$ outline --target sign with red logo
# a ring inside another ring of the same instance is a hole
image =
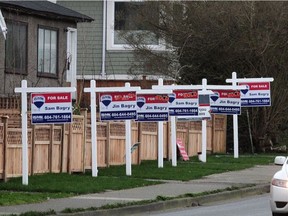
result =
[[[231,115],[235,114],[240,115],[241,113],[241,104],[240,91],[238,90],[213,90],[214,94],[210,95],[210,104],[212,113],[217,114],[222,114]]]
[[[246,83],[242,82],[244,83],[239,83],[239,85],[243,85],[247,86],[247,89],[241,90],[241,106],[244,107],[256,107],[267,106],[271,106],[270,86],[270,82],[248,82]]]
[[[169,106],[168,101],[169,103],[169,98],[167,94],[137,94],[137,121],[168,121],[169,111]]]
[[[100,107],[100,118],[102,121],[111,120],[131,120],[136,118],[136,92],[132,91],[134,92],[118,92],[100,93],[99,97],[100,101],[99,105]]]
[[[169,109],[169,114],[172,116],[197,116],[198,114],[198,91],[196,90],[173,90],[173,94],[169,94],[169,104],[170,102]]]
[[[71,93],[31,93],[31,108],[32,120],[32,124],[45,124],[70,123],[72,120],[72,100]]]

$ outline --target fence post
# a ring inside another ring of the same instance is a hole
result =
[[[50,127],[50,136],[49,151],[49,155],[48,153],[49,157],[48,155],[49,159],[48,159],[49,161],[49,172],[51,173],[53,169],[52,167],[53,163],[53,152],[54,136],[54,124],[51,124]]]
[[[186,131],[186,142],[184,144],[185,149],[186,149],[188,155],[189,149],[189,127],[190,123],[188,122],[185,123]]]
[[[105,155],[105,159],[106,167],[109,167],[110,165],[110,122],[109,120],[106,124],[106,140]]]
[[[142,148],[141,146],[143,145],[142,140],[142,123],[140,122],[138,122],[138,141],[140,144],[138,147],[138,157],[137,164],[140,165],[141,163],[141,148]]]
[[[85,161],[86,149],[86,140],[87,124],[87,109],[85,108],[86,109],[81,109],[81,115],[85,116],[84,117],[83,124],[83,142],[82,140],[83,144],[83,173],[85,173],[85,163],[86,159]]]
[[[8,169],[7,164],[7,157],[8,141],[8,121],[9,117],[7,116],[2,116],[2,121],[4,124],[4,128],[3,135],[4,133],[3,142],[3,176],[4,182],[7,182],[7,173]]]
[[[73,148],[72,143],[73,127],[72,129],[73,120],[71,124],[69,124],[69,128],[68,143],[68,156],[67,160],[68,164],[68,173],[71,174],[72,172],[72,157],[73,153],[72,155]]]
[[[62,144],[60,146],[60,155],[61,153],[60,160],[60,172],[61,174],[64,170],[63,171],[64,163],[64,146],[66,141],[65,136],[65,131],[66,129],[65,124],[62,124],[61,127],[61,142]]]
[[[36,127],[33,123],[32,127],[31,136],[32,134],[32,139],[31,154],[31,175],[34,175],[34,170],[35,154],[35,147],[36,131]]]
[[[213,114],[212,117],[212,125],[211,140],[212,143],[211,144],[212,149],[212,153],[214,153],[215,147],[215,133],[216,119],[216,115]]]
[[[166,146],[167,150],[167,160],[170,161],[171,159],[170,152],[171,154],[171,147],[170,149],[171,144],[171,140],[170,137],[171,139],[170,131],[171,125],[170,127],[170,123],[168,120],[166,130],[166,138],[167,142],[166,144],[167,148]]]

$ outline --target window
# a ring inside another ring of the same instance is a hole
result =
[[[8,31],[6,40],[5,57],[5,71],[9,73],[12,73],[27,74],[27,24],[19,22],[12,22],[8,21],[7,24]]]
[[[134,21],[139,17],[137,17],[140,7],[146,2],[142,1],[113,0],[111,1],[107,1],[107,48],[111,50],[119,50],[130,49],[126,41],[123,37],[123,34],[131,36],[135,38],[139,37],[141,35],[145,35],[144,40],[141,37],[141,44],[146,45],[153,49],[160,50],[166,49],[164,43],[155,35],[150,31],[147,25],[139,24]]]
[[[40,73],[43,75],[50,75],[55,76],[57,72],[57,68],[58,62],[57,63],[58,49],[57,45],[58,41],[58,34],[57,30],[47,28],[39,27],[38,30],[38,73]]]
[[[7,28],[6,23],[2,14],[1,9],[0,10],[0,33],[1,31],[3,35],[6,40],[6,38]]]

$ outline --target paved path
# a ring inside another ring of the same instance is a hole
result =
[[[242,185],[245,184],[267,185],[270,183],[271,179],[275,172],[281,169],[281,167],[273,165],[267,166],[258,166],[248,169],[243,170],[211,175],[199,180],[192,180],[187,182],[177,181],[168,181],[163,184],[116,191],[109,191],[101,193],[85,195],[60,199],[52,199],[42,203],[0,207],[0,215],[11,214],[17,214],[29,211],[47,211],[52,209],[59,212],[67,208],[80,208],[99,207],[108,204],[113,204],[126,202],[156,199],[158,196],[173,197],[189,193],[198,193],[210,191],[218,189],[224,189],[229,187]]]

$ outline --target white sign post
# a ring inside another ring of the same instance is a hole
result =
[[[219,85],[207,85],[206,88],[206,89],[215,90],[245,90],[246,88],[246,86],[235,86]],[[206,124],[202,122],[202,147],[207,142],[203,143],[203,128],[205,125]],[[206,160],[206,152],[204,152],[203,151],[202,149],[202,154],[201,157],[204,159],[202,160]],[[204,87],[206,82],[207,83],[207,80],[205,79],[202,80],[202,84]],[[205,154],[204,156],[203,153]],[[206,134],[206,131],[205,132]]]
[[[163,157],[163,142],[164,144],[163,137],[163,121],[159,121],[158,124],[158,168],[163,168],[164,164]],[[159,79],[158,81],[158,85],[163,86],[163,79]]]
[[[153,84],[152,89],[158,90],[165,89],[175,90],[179,89],[184,90],[184,89],[193,90],[199,90],[197,94],[205,95],[209,95],[213,94],[213,90],[241,90],[246,89],[246,86],[239,86],[217,85],[207,85],[207,79],[202,79],[202,85],[164,85],[162,86],[158,85],[154,85]],[[171,120],[171,136],[172,162],[172,166],[177,166],[177,159],[176,128],[176,117],[174,116],[170,116]],[[206,162],[206,158],[207,140],[206,135],[207,137],[207,130],[206,126],[207,126],[206,118],[204,118],[208,115],[204,115],[204,117],[202,120],[202,152],[199,158],[202,162]]]
[[[237,78],[237,74],[238,73],[234,72],[232,74],[232,79],[226,79],[226,83],[232,83],[232,85],[235,89],[237,86],[239,87],[237,83],[244,83],[263,82],[273,82],[274,80],[274,78]],[[238,133],[238,115],[234,114],[233,117],[233,128],[234,146],[234,158],[239,158],[239,152]],[[248,90],[249,92],[249,89],[246,88],[246,90],[244,89],[245,93]]]
[[[203,162],[206,162],[207,148],[207,119],[205,118],[203,119],[202,120],[202,146],[201,155],[199,155],[199,159]],[[210,95],[214,93],[211,90],[207,90],[208,85],[207,84],[207,79],[202,79],[202,87],[200,91],[199,90],[199,94],[204,95]]]
[[[28,185],[28,141],[27,137],[28,132],[27,125],[27,93],[48,93],[69,92],[71,93],[76,91],[76,87],[27,87],[27,81],[22,79],[21,83],[21,87],[19,88],[15,88],[15,93],[21,93],[21,102],[22,130],[22,184],[24,185]]]
[[[176,127],[176,116],[170,116],[171,126],[171,141],[172,159],[172,166],[177,166],[177,146]],[[175,90],[179,89],[184,90],[184,89],[191,90],[195,90],[200,89],[203,87],[200,85],[161,85],[153,85],[152,88],[154,90]],[[163,81],[159,81],[159,83],[163,83]]]
[[[131,132],[131,120],[125,120],[125,135],[126,133],[125,141],[126,159],[126,175],[131,176],[132,174],[132,169],[131,152],[130,153],[131,146],[131,137],[132,139]],[[130,83],[125,83],[125,88],[130,88]]]
[[[96,87],[96,81],[91,79],[90,84],[90,88],[84,88],[84,92],[90,92],[91,110],[91,130],[92,158],[92,176],[95,177],[98,175],[97,162],[97,129],[96,108],[96,92],[118,92],[135,91],[139,91],[141,87],[130,87],[130,83],[125,83],[125,87]],[[131,174],[131,120],[125,120],[126,139],[125,143],[126,149],[126,175],[130,176]]]
[[[168,106],[168,102],[169,101],[165,102],[165,94],[168,100],[168,95],[173,91],[169,90],[159,90],[155,94],[155,90],[149,89],[142,89],[138,91],[137,92],[137,104],[138,108],[137,113],[137,117],[136,121],[158,121],[158,168],[163,168],[163,142],[164,144],[163,135],[163,121],[168,121],[169,112],[167,111],[169,110]],[[158,82],[160,86],[163,85],[163,80],[159,78]],[[140,110],[144,109],[148,109],[149,107],[149,110],[143,111]],[[146,101],[151,99],[151,102]],[[147,116],[152,115],[152,118]],[[157,108],[157,110],[154,109]]]

